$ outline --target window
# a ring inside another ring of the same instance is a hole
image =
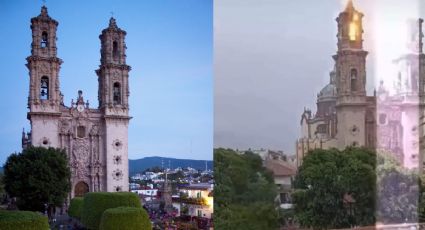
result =
[[[288,193],[280,193],[280,198],[281,204],[288,203],[290,203],[290,197]]]
[[[321,124],[317,126],[317,127],[316,133],[320,133],[324,134],[322,133],[327,133],[327,128],[326,124]]]
[[[197,210],[197,215],[198,217],[202,217],[202,210]]]
[[[351,69],[350,77],[351,81],[351,91],[357,91],[357,83],[358,85],[357,80],[358,76],[357,71],[356,69]]]
[[[412,73],[411,76],[411,80],[412,90],[413,92],[417,92],[418,90],[418,73],[414,72],[416,73]]]
[[[48,36],[47,32],[43,31],[45,32],[42,32],[41,42],[40,46],[42,47],[40,48],[44,48],[48,46]]]
[[[387,116],[386,114],[380,114],[379,117],[379,124],[383,125],[386,124]]]
[[[41,79],[40,92],[40,99],[43,100],[48,100],[49,98],[49,80],[47,76],[43,76]]]
[[[119,55],[118,54],[118,44],[115,40],[113,43],[112,55],[113,53],[113,59],[116,61],[117,60]]]
[[[120,84],[117,82],[115,82],[113,86],[113,100],[114,104],[121,104],[121,93]]]
[[[80,138],[84,138],[85,136],[85,127],[83,126],[78,126],[77,129],[77,137]]]

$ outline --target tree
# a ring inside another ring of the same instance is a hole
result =
[[[215,172],[214,176],[215,180],[214,196],[215,218],[215,227],[218,229],[242,229],[246,230],[263,229],[277,229],[278,225],[278,212],[274,201],[277,195],[276,186],[273,179],[272,173],[268,171],[263,167],[261,157],[250,152],[241,155],[230,149],[220,149],[214,149],[214,154]]]
[[[61,206],[64,202],[67,195],[70,191],[70,171],[68,164],[67,156],[64,150],[52,148],[34,147],[29,147],[21,153],[15,153],[9,156],[4,166],[4,182],[6,192],[12,197],[16,197],[18,208],[22,210],[40,211],[44,212],[46,203],[50,206]]]
[[[327,150],[318,149],[312,151],[305,157],[294,182],[296,191],[293,195],[293,199],[295,206],[295,216],[302,227],[311,227],[315,229],[340,228],[345,228],[353,226],[362,226],[371,224],[375,222],[374,214],[375,210],[376,182],[376,176],[375,172],[376,164],[376,152],[363,148],[353,148],[351,147],[341,151],[335,149]]]
[[[376,171],[378,175],[377,220],[385,224],[390,224],[410,222],[415,222],[419,221],[423,222],[424,207],[423,186],[421,182],[422,181],[417,171],[401,167],[399,163],[388,153],[382,153],[378,155],[379,163]]]

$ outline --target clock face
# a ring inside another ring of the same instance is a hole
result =
[[[80,104],[80,105],[77,106],[77,111],[82,112],[84,111],[84,106]]]

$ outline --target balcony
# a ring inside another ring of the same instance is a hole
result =
[[[173,199],[173,201],[181,203],[196,205],[207,206],[208,204],[205,198],[198,198],[186,197],[183,197],[179,198]]]

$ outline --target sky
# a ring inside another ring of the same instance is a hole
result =
[[[336,18],[346,5],[347,0],[299,0],[295,1],[285,0],[215,0],[214,5],[214,147],[224,147],[238,149],[256,149],[263,148],[277,150],[283,150],[288,154],[295,154],[295,143],[300,134],[300,120],[304,108],[310,108],[315,113],[317,93],[329,82],[329,74],[334,64],[332,57],[336,52],[337,30]],[[404,21],[409,17],[425,16],[423,0],[353,0],[355,7],[365,14],[363,22],[364,28],[364,47],[369,53],[367,60],[367,89],[370,96],[379,81],[384,79],[386,84],[391,85],[391,77],[387,67],[401,51],[394,47],[405,47],[399,42],[407,36],[402,30],[405,26]]]
[[[124,1],[113,0],[95,1],[85,1],[81,0],[69,1],[47,0],[46,5],[50,16],[59,22],[57,34],[58,57],[64,61],[60,71],[61,90],[64,95],[65,104],[70,105],[71,100],[76,99],[78,90],[83,90],[84,99],[89,101],[91,107],[97,107],[97,77],[95,72],[100,62],[100,44],[99,35],[102,29],[107,27],[112,13],[120,28],[126,30],[127,62],[132,68],[130,74],[130,115],[134,118],[130,121],[129,132],[129,159],[137,159],[148,156],[157,156],[208,160],[212,160],[213,132],[213,87],[212,64],[213,42],[212,0],[199,0]],[[4,23],[0,23],[0,46],[1,50],[0,61],[2,88],[0,92],[1,101],[0,106],[2,122],[0,130],[0,164],[4,163],[9,154],[21,151],[21,129],[30,130],[30,123],[26,118],[29,77],[25,58],[30,55],[31,34],[30,19],[40,14],[43,1],[18,1],[0,1]]]

